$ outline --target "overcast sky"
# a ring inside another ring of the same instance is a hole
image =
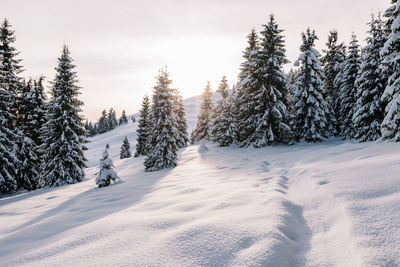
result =
[[[16,32],[16,46],[20,53],[25,70],[23,77],[36,77],[43,73],[50,81],[54,76],[54,69],[63,44],[68,44],[76,64],[82,90],[82,99],[85,103],[84,115],[91,120],[96,120],[104,108],[115,107],[118,117],[124,108],[129,115],[139,110],[142,95],[151,92],[159,68],[167,64],[175,85],[185,97],[201,94],[207,80],[210,80],[214,91],[223,75],[227,76],[230,83],[236,82],[239,65],[242,61],[242,52],[246,45],[246,36],[254,26],[258,31],[268,20],[269,14],[273,13],[284,32],[287,48],[287,55],[291,62],[295,61],[299,53],[300,35],[308,26],[315,30],[318,36],[317,49],[323,49],[330,29],[338,29],[340,41],[347,43],[353,30],[363,42],[371,13],[385,10],[389,6],[390,0],[220,0],[111,0],[1,0],[0,19],[7,17]],[[291,69],[289,64],[285,69]]]

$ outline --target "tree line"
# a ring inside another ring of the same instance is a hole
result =
[[[96,123],[93,123],[86,120],[84,127],[85,127],[87,136],[90,137],[110,131],[114,129],[119,126],[124,125],[128,123],[128,118],[124,109],[122,112],[121,116],[118,120],[116,116],[116,112],[112,107],[107,114],[107,112],[105,109],[102,112],[101,116]],[[135,122],[135,118],[133,116],[131,121]]]
[[[400,141],[400,40],[398,33],[400,29],[400,3],[393,1],[384,14],[372,15],[368,24],[369,28],[365,46],[361,48],[354,32],[348,47],[343,43],[338,43],[338,33],[334,30],[330,31],[326,47],[321,53],[315,49],[315,42],[318,38],[314,30],[308,29],[301,35],[302,41],[299,58],[294,62],[294,68],[287,75],[283,70],[283,65],[289,63],[286,54],[283,32],[272,14],[260,33],[253,29],[247,37],[247,46],[243,53],[244,60],[241,66],[237,84],[230,89],[224,76],[217,90],[220,99],[214,103],[211,87],[208,82],[203,92],[201,108],[196,127],[191,134],[191,142],[194,143],[204,139],[216,142],[221,146],[228,146],[234,143],[244,147],[262,147],[280,143],[289,144],[296,142],[317,142],[332,136],[340,136],[344,139],[353,139],[359,142],[382,140]]]
[[[56,67],[56,75],[50,83],[50,96],[48,100],[43,87],[44,76],[41,76],[37,79],[24,79],[20,75],[23,70],[18,50],[14,47],[15,34],[6,18],[0,25],[0,194],[7,194],[22,190],[32,190],[47,186],[56,186],[74,183],[82,181],[85,176],[84,169],[87,160],[84,155],[86,141],[84,123],[80,114],[83,102],[79,100],[80,88],[68,46],[64,45]]]

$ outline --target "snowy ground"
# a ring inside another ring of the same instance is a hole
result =
[[[173,169],[151,173],[143,172],[142,158],[119,160],[119,150],[124,136],[128,136],[134,147],[135,124],[130,124],[95,138],[89,143],[87,180],[81,183],[62,187],[41,190],[0,199],[0,266],[257,266],[400,266],[400,144],[389,143],[379,144],[357,144],[333,140],[318,144],[301,144],[260,149],[221,148],[206,142],[207,149],[199,145],[190,146],[180,152],[179,166]],[[109,187],[99,189],[95,187],[94,180],[100,155],[106,143],[110,144],[112,157],[121,181]],[[187,108],[191,125],[193,125],[198,105],[192,99]]]

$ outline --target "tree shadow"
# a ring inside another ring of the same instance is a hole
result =
[[[167,169],[156,172],[147,173],[136,167],[128,165],[119,172],[124,173],[129,173],[128,177],[123,175],[121,180],[109,186],[101,188],[94,187],[76,195],[38,216],[3,233],[4,237],[0,239],[0,246],[2,249],[0,254],[0,262],[3,261],[1,258],[5,257],[9,260],[15,259],[12,255],[21,255],[38,248],[50,240],[58,234],[94,221],[128,208],[141,201],[146,195],[154,190],[154,186],[163,178],[167,176],[172,169]],[[43,190],[26,195],[22,195],[3,200],[0,204],[18,201],[61,188],[52,188]],[[131,168],[138,171],[126,171]]]

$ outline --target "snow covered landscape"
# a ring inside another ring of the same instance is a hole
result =
[[[143,157],[119,160],[119,149],[123,138],[127,136],[134,143],[137,123],[131,123],[93,138],[89,142],[87,178],[84,182],[61,187],[44,189],[0,199],[0,261],[2,266],[54,266],[60,264],[70,266],[304,266],[398,266],[400,262],[400,178],[400,143],[364,143],[344,142],[336,139],[316,144],[298,144],[291,146],[276,146],[263,149],[229,147],[223,148],[208,142],[187,147],[181,151],[177,168],[148,173],[143,171]],[[98,168],[98,162],[106,143],[110,144],[110,153],[120,180],[109,187],[97,188],[94,181]],[[185,101],[189,126],[194,127],[201,99],[197,97]]]
[[[0,11],[0,173],[0,266],[80,266],[245,267],[249,266],[276,267],[362,267],[367,266],[400,267],[400,0],[380,0],[290,1],[199,1],[159,0],[149,1],[61,0],[55,1],[3,0]]]

